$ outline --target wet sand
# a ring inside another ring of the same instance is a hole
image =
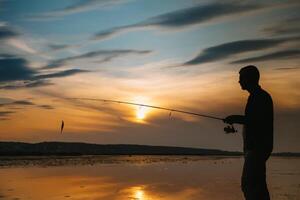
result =
[[[240,189],[240,178],[243,162],[243,157],[201,156],[83,156],[81,157],[2,157],[0,161],[0,199],[28,199],[32,200],[49,199],[54,200],[67,199],[128,200],[235,200],[243,199]],[[295,200],[300,199],[300,158],[292,158],[272,157],[268,162],[268,178],[269,188],[272,196],[272,200]]]

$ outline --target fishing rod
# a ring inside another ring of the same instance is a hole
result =
[[[82,100],[93,101],[97,101],[106,102],[123,104],[130,105],[138,106],[143,107],[147,107],[156,109],[165,110],[172,112],[182,113],[191,115],[203,117],[212,119],[219,120],[224,122],[224,118],[222,118],[210,115],[203,114],[192,112],[181,110],[170,108],[163,107],[151,105],[145,104],[136,103],[125,101],[113,100],[109,99],[91,98],[68,98],[66,99]],[[229,126],[225,127],[224,130],[227,133],[234,133],[238,131],[231,125]]]

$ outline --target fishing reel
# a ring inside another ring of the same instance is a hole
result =
[[[236,133],[237,131],[233,125],[229,125],[225,127],[224,126],[224,130],[225,134]]]

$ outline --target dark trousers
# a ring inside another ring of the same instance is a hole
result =
[[[245,159],[242,176],[241,185],[244,196],[246,200],[270,200],[270,198],[267,186],[266,179],[266,162],[270,155],[270,153],[266,153],[251,151],[249,151],[245,153]]]

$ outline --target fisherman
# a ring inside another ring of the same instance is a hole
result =
[[[242,90],[246,90],[250,93],[245,110],[245,115],[231,115],[225,118],[224,123],[233,124],[235,123],[244,125],[243,131],[244,151],[244,160],[245,158],[241,182],[241,186],[246,200],[269,200],[270,198],[266,181],[266,163],[273,149],[273,104],[271,96],[259,86],[259,79],[260,75],[257,67],[250,65],[242,68],[239,72],[239,81]]]

